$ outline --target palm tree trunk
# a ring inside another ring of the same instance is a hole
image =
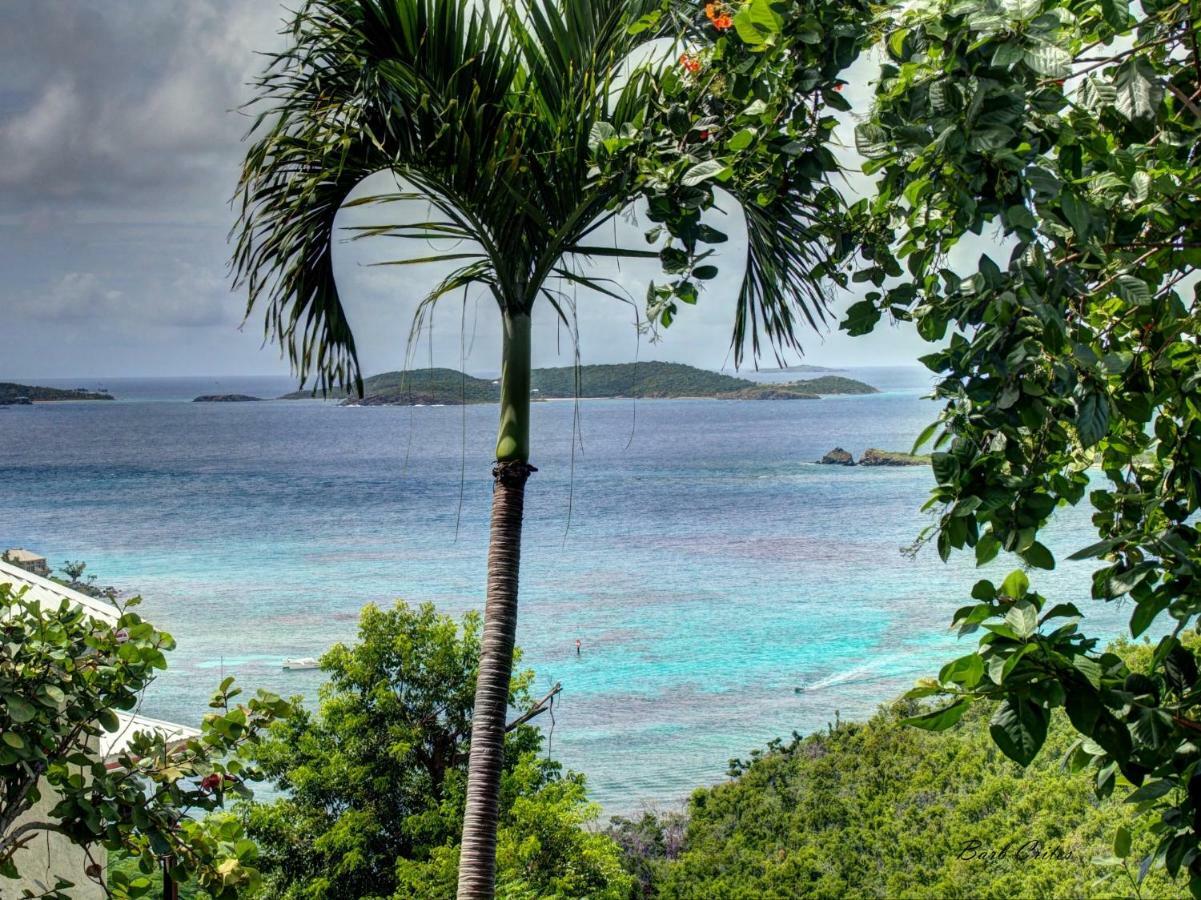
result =
[[[531,353],[529,315],[505,315],[500,424],[498,437],[488,561],[487,592],[479,669],[472,725],[467,792],[460,856],[458,900],[492,900],[495,887],[495,863],[501,774],[503,769],[504,740],[517,620],[518,582],[525,485],[534,468],[528,464]]]

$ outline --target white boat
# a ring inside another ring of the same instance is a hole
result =
[[[290,658],[283,660],[282,669],[291,671],[312,670],[319,668],[319,662],[317,658],[309,657],[301,658]]]

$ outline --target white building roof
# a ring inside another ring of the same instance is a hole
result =
[[[119,722],[119,729],[114,733],[102,732],[99,738],[99,751],[102,758],[108,760],[127,750],[131,739],[138,732],[152,732],[162,735],[169,745],[186,741],[200,736],[201,732],[193,728],[162,720],[120,712],[115,712]]]
[[[88,596],[51,580],[34,574],[24,569],[0,560],[0,584],[12,584],[16,592],[28,587],[27,598],[35,600],[44,605],[56,607],[65,599],[77,606],[81,607],[90,615],[109,624],[116,624],[119,618],[118,611],[112,604],[100,599]]]
[[[11,584],[16,590],[27,589],[26,596],[44,605],[57,607],[64,599],[81,608],[94,618],[115,625],[119,619],[118,609],[106,601],[89,596],[0,560],[0,584]],[[169,743],[181,742],[201,735],[197,729],[162,720],[115,711],[120,725],[115,733],[102,732],[99,741],[100,756],[107,760],[126,749],[132,736],[139,731],[152,731],[163,735]]]
[[[46,562],[45,557],[28,550],[21,548],[14,548],[4,551],[11,561],[27,563],[34,562]]]

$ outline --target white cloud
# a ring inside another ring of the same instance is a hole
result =
[[[148,328],[177,328],[188,329],[200,327],[234,329],[241,319],[224,280],[209,271],[182,260],[174,260],[166,271],[144,274],[127,286],[121,285],[119,276],[89,272],[67,272],[38,287],[24,290],[7,304],[9,315],[16,314],[29,319],[66,325],[91,321],[108,330],[126,330],[136,333]]]
[[[40,0],[35,4],[5,4],[0,13],[0,52],[8,57],[0,66],[7,94],[0,108],[1,212],[20,217],[49,200],[69,205],[83,219],[209,220],[226,224],[231,216],[226,204],[236,180],[247,119],[235,111],[249,97],[246,84],[263,63],[255,51],[273,48],[284,9],[272,0],[157,0],[152,8],[132,0]]]

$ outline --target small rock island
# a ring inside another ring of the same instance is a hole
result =
[[[220,395],[203,395],[195,398],[192,402],[201,403],[208,403],[249,402],[257,402],[263,399],[259,397],[241,394],[222,394]]]
[[[852,455],[841,447],[837,447],[827,453],[818,461],[820,464],[829,465],[853,466],[856,464]]]

